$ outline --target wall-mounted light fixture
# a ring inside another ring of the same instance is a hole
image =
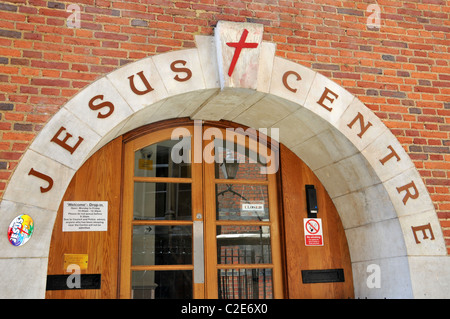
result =
[[[239,168],[239,164],[241,164],[236,160],[231,161],[233,162],[228,162],[224,161],[224,162],[219,164],[220,168],[221,168],[224,175],[225,179],[235,179],[237,172]]]
[[[306,195],[307,206],[307,210],[308,218],[317,218],[318,210],[317,200],[316,191],[314,185],[305,185]]]

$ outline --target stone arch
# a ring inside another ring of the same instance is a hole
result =
[[[186,117],[196,120],[227,120],[255,128],[279,128],[279,140],[306,162],[322,182],[336,205],[345,229],[350,251],[354,276],[355,296],[359,298],[404,298],[447,297],[450,279],[449,262],[441,229],[433,204],[420,176],[402,146],[381,121],[353,95],[326,77],[301,65],[275,56],[275,44],[259,40],[258,53],[245,60],[246,65],[238,64],[232,77],[227,77],[224,71],[225,61],[229,61],[224,43],[220,38],[221,29],[219,24],[214,37],[196,36],[197,48],[170,52],[143,59],[125,66],[96,81],[78,93],[50,120],[33,142],[19,163],[9,183],[0,206],[0,223],[5,230],[14,217],[24,212],[33,216],[36,225],[34,237],[24,246],[14,248],[3,235],[0,240],[0,284],[7,298],[41,298],[45,296],[46,267],[51,235],[57,209],[71,179],[79,167],[95,152],[114,138],[143,125],[171,118]],[[245,28],[255,31],[252,25],[243,24]],[[435,272],[433,279],[426,273]],[[376,281],[378,268],[380,282]]]

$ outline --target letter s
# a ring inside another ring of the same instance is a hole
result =
[[[109,108],[109,110],[106,114],[98,113],[97,117],[101,119],[109,117],[114,111],[114,107],[113,103],[107,101],[96,105],[95,106],[94,101],[99,99],[102,100],[104,96],[102,95],[95,95],[89,102],[89,108],[92,110],[98,110],[102,108],[107,107]]]
[[[186,77],[182,78],[178,75],[175,76],[174,79],[179,82],[183,82],[187,81],[192,77],[192,73],[190,69],[186,68],[176,67],[176,64],[181,64],[184,66],[185,66],[187,62],[183,60],[177,60],[173,62],[172,62],[170,66],[171,70],[174,72],[182,72],[186,73]]]

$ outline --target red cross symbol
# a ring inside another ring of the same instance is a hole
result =
[[[243,48],[256,48],[258,45],[258,43],[246,43],[245,41],[249,32],[247,31],[249,30],[245,29],[244,30],[239,41],[234,43],[230,42],[226,43],[228,46],[236,48],[230,65],[230,67],[228,73],[229,76],[231,76],[233,72],[240,54]]]
[[[21,225],[21,227],[17,229],[21,232],[19,233],[26,233],[24,234],[29,235],[29,232],[28,234],[26,227],[24,230],[23,226],[24,228],[24,225]]]

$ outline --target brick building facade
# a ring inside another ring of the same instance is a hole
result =
[[[245,1],[215,0],[177,1],[163,0],[132,0],[128,1],[100,0],[60,1],[35,0],[3,0],[0,4],[0,198],[1,199],[22,156],[38,134],[58,111],[84,88],[113,71],[138,60],[171,51],[196,48],[195,35],[212,36],[218,20],[263,24],[264,29],[263,40],[277,45],[275,55],[307,67],[325,76],[347,90],[361,101],[387,126],[404,148],[420,174],[433,203],[442,231],[448,255],[450,248],[450,2],[445,0],[369,1],[340,1],[330,0],[290,1],[254,0]]]

